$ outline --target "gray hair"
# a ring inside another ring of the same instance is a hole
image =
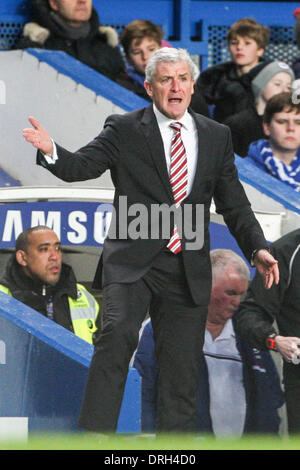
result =
[[[213,276],[219,272],[221,272],[228,268],[232,268],[233,269],[242,276],[242,278],[248,281],[250,280],[250,271],[248,266],[244,260],[238,254],[231,250],[227,249],[215,249],[210,252],[210,256]]]
[[[188,52],[184,49],[179,49],[167,47],[163,47],[154,52],[154,54],[150,58],[147,64],[145,72],[145,80],[151,84],[153,84],[155,77],[158,65],[162,63],[170,63],[185,62],[189,65],[191,74],[193,80],[196,80],[199,74],[198,68],[191,58]]]

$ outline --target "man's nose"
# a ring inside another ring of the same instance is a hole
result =
[[[54,260],[58,259],[59,255],[60,257],[60,252],[55,249],[51,250],[50,250],[49,254],[49,258],[52,259],[56,259]]]
[[[178,91],[180,88],[180,83],[178,79],[173,79],[172,82],[172,91]]]

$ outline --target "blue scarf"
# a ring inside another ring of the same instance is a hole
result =
[[[136,71],[132,65],[128,64],[126,66],[126,71],[128,75],[129,76],[136,82],[140,84],[142,86],[144,86],[145,76]]]
[[[300,192],[300,149],[290,165],[287,165],[273,155],[273,153],[269,143],[266,139],[261,149],[261,156],[263,160],[264,164],[270,174],[271,173],[274,177],[289,185],[298,192]]]

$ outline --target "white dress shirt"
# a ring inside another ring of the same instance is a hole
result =
[[[153,103],[153,108],[160,131],[164,146],[165,155],[168,172],[170,175],[171,155],[171,143],[174,131],[169,127],[171,123],[176,122],[182,123],[181,134],[182,141],[186,151],[188,175],[187,196],[190,192],[193,184],[197,165],[198,151],[198,135],[195,122],[191,115],[186,111],[182,118],[177,120],[172,120],[161,113]]]

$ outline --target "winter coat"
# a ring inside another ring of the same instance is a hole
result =
[[[250,144],[253,142],[263,138],[264,134],[262,122],[263,122],[262,116],[258,115],[254,104],[251,103],[247,109],[240,111],[240,112],[229,117],[223,123],[230,128],[232,136],[233,148],[235,153],[241,157],[246,157],[248,154]]]
[[[77,28],[65,25],[61,22],[57,22],[55,13],[49,6],[48,0],[32,0],[33,21],[29,23],[25,24],[22,35],[16,46],[17,49],[33,48],[37,48],[63,51],[97,71],[111,79],[115,80],[119,73],[124,70],[124,61],[118,46],[118,37],[117,33],[113,28],[100,26],[98,15],[95,9],[92,10],[92,14],[88,24],[88,30],[84,32],[82,37],[75,38],[78,33]]]
[[[226,118],[248,108],[249,104],[254,102],[254,97],[251,90],[251,82],[254,78],[270,61],[261,59],[258,65],[252,68],[248,73],[238,76],[236,70],[236,66],[233,61],[230,61],[210,67],[201,73],[196,83],[196,91],[199,91],[204,97],[208,105],[214,105],[213,118],[220,122],[224,122]]]
[[[25,274],[22,268],[17,262],[13,253],[8,262],[4,273],[0,279],[0,285],[9,289],[11,295],[18,300],[47,317],[47,305],[51,299],[53,306],[53,320],[65,328],[74,333],[74,329],[70,312],[70,303],[69,299],[71,299],[71,303],[76,304],[76,300],[80,298],[80,285],[78,285],[72,268],[63,262],[61,273],[59,280],[55,286],[46,285],[42,282],[36,279],[31,278]],[[95,300],[95,308],[91,317],[93,324],[93,333],[95,329],[94,319],[95,321],[99,307]]]
[[[274,283],[271,289],[265,289],[260,274],[256,273],[251,283],[246,297],[241,303],[236,315],[236,326],[239,334],[247,338],[252,347],[266,349],[265,339],[272,333],[290,337],[300,337],[299,307],[300,303],[300,228],[286,234],[271,244],[270,248],[273,256],[277,260],[280,274],[280,281],[276,286]],[[300,365],[296,365],[283,361],[283,376],[285,389],[300,385]]]

